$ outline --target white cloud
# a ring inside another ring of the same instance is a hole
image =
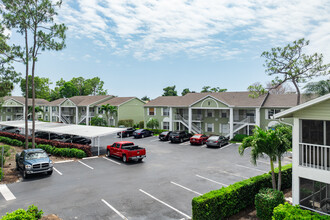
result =
[[[185,52],[189,57],[210,56],[222,59],[229,59],[243,52],[253,43],[268,44],[269,48],[278,45],[282,45],[302,37],[310,39],[316,48],[325,50],[320,52],[330,51],[329,37],[330,23],[330,2],[319,0],[308,1],[300,0],[287,1],[283,0],[274,1],[270,0],[222,0],[137,0],[133,1],[123,0],[70,0],[64,2],[60,14],[60,21],[66,23],[69,27],[69,37],[93,39],[93,43],[101,47],[110,47],[114,54],[130,54],[139,59],[160,59],[164,56]]]

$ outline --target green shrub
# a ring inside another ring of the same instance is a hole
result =
[[[193,219],[197,220],[204,219],[210,220],[217,219],[215,220],[222,219],[229,217],[254,204],[255,195],[263,188],[272,188],[271,179],[271,173],[267,173],[262,175],[256,176],[233,184],[227,187],[222,187],[221,189],[212,191],[201,196],[195,197],[192,201],[192,209]],[[291,176],[286,173],[292,173],[292,165],[290,164],[282,167],[282,176],[286,177],[282,179],[282,186],[291,186],[292,180]]]
[[[43,211],[38,209],[36,206],[32,205],[30,206],[29,206],[27,210],[22,209],[18,209],[15,211],[11,213],[6,213],[6,215],[4,216],[2,216],[1,220],[24,220],[36,220],[41,219],[42,215],[43,215]]]
[[[263,220],[271,220],[273,215],[273,212],[274,208],[281,204],[284,204],[284,195],[282,191],[272,190],[274,189],[269,188],[265,188],[260,190],[258,194],[256,194],[255,199],[255,205],[257,213],[257,217]]]
[[[42,144],[38,145],[37,146],[37,147],[42,149],[46,151],[46,152],[55,156],[71,157],[82,158],[87,156],[85,152],[83,150],[72,148],[57,148],[50,145]]]
[[[233,141],[242,142],[245,137],[248,137],[248,135],[244,134],[236,134],[232,140]]]
[[[139,124],[139,128],[144,128],[144,121],[140,121]]]
[[[293,206],[286,202],[285,204],[280,204],[279,206],[275,207],[273,211],[273,215],[272,219],[275,220],[292,220],[296,219],[315,220],[329,220],[330,218],[329,216],[323,216],[315,212],[314,212],[307,210],[300,209],[299,205]]]
[[[101,117],[101,118],[97,116],[93,116],[95,117],[91,118],[91,125],[94,126],[107,126],[107,123],[105,119]]]
[[[128,119],[124,120],[119,120],[118,122],[118,126],[123,125],[126,127],[133,127],[134,124],[134,120],[132,119]]]

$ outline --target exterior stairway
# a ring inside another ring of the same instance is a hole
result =
[[[176,115],[176,120],[179,120],[181,124],[183,124],[188,130],[189,128],[189,122],[187,118],[186,120],[183,116],[179,115]],[[201,133],[203,132],[201,128],[192,123],[191,128],[193,133]]]

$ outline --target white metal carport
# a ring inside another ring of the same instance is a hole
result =
[[[115,138],[118,131],[119,132],[126,129],[122,128],[104,127],[69,124],[57,123],[44,122],[36,121],[35,124],[35,130],[44,132],[61,134],[76,135],[92,139],[92,147],[98,147],[98,156],[100,153],[100,138],[102,137],[114,135]],[[18,128],[25,129],[25,121],[0,121],[0,126],[13,126]],[[29,130],[32,129],[32,121],[28,121],[28,126]],[[107,144],[112,144],[111,142]]]

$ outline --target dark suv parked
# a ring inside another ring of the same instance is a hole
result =
[[[16,169],[22,172],[23,178],[27,178],[28,176],[29,175],[39,173],[47,173],[47,175],[51,175],[53,171],[53,164],[52,162],[45,151],[41,149],[27,149],[19,153],[16,154]]]
[[[59,134],[53,133],[51,133],[39,131],[37,132],[35,132],[35,137],[38,138],[50,140],[59,139],[61,139],[61,136]]]
[[[127,128],[127,129],[117,133],[118,137],[122,137],[120,136],[124,137],[127,137],[132,136],[134,131],[135,131],[135,129],[130,127],[131,128]]]
[[[160,134],[159,135],[159,139],[162,141],[168,141],[171,133],[173,132],[171,131],[165,131]]]
[[[170,138],[169,138],[172,143],[175,142],[179,142],[183,143],[182,142],[190,140],[190,137],[192,137],[192,134],[191,134],[186,131],[174,131],[170,134]]]
[[[147,129],[140,129],[133,132],[134,139],[135,138],[145,138],[143,137],[153,136],[153,132]]]

